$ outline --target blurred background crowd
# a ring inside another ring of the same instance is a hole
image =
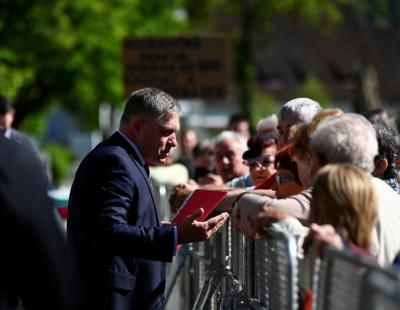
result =
[[[281,104],[295,97],[311,97],[326,107],[339,107],[346,111],[362,112],[381,107],[397,116],[397,104],[399,100],[398,85],[400,79],[398,54],[399,44],[397,32],[400,18],[400,5],[393,0],[349,1],[251,1],[206,1],[200,4],[189,0],[177,0],[173,2],[124,0],[116,4],[101,0],[82,2],[52,0],[45,3],[34,1],[3,1],[1,7],[0,94],[10,99],[16,111],[13,126],[32,136],[46,162],[48,174],[54,187],[68,183],[76,165],[93,146],[117,127],[124,101],[123,88],[122,40],[126,38],[167,37],[220,34],[228,38],[230,53],[229,96],[223,100],[209,100],[202,98],[179,98],[184,109],[182,115],[187,127],[195,130],[200,140],[212,137],[227,126],[230,116],[237,113],[244,115],[254,132],[258,120],[276,112]]]

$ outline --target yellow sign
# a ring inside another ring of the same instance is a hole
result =
[[[180,37],[178,38],[152,38],[130,39],[124,40],[124,52],[123,56],[124,72],[125,98],[135,90],[146,87],[157,87],[179,99],[184,98],[225,99],[228,95],[228,82],[230,74],[230,63],[227,40],[222,37]]]

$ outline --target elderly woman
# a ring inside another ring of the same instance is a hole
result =
[[[277,135],[274,133],[269,133],[259,136],[253,141],[249,140],[249,148],[242,156],[244,160],[244,164],[248,166],[251,178],[253,183],[256,188],[270,188],[271,186],[267,186],[265,182],[272,179],[271,185],[273,184],[274,179],[276,170],[274,166],[275,157],[277,150]]]

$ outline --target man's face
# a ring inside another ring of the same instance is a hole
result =
[[[290,143],[289,139],[290,135],[290,130],[293,125],[300,120],[295,116],[290,116],[292,117],[283,118],[278,120],[278,124],[277,128],[279,133],[278,144],[278,149],[282,149],[282,148]]]
[[[7,129],[7,128],[11,128],[14,118],[14,114],[15,114],[14,110],[12,110],[3,115],[0,115],[0,128]]]
[[[157,165],[164,164],[172,148],[177,145],[176,134],[180,127],[179,116],[178,114],[157,120],[149,118],[143,118],[135,143],[137,144],[146,163],[150,165]]]
[[[237,122],[232,128],[232,130],[241,134],[246,138],[249,138],[250,136],[250,132],[249,123],[246,121],[239,121],[241,122]]]
[[[196,133],[192,130],[189,130],[181,134],[181,147],[187,151],[192,152],[193,148],[197,145],[198,141],[197,142],[197,137]]]
[[[241,176],[246,173],[249,169],[243,164],[242,155],[242,151],[239,142],[233,139],[229,139],[220,142],[216,146],[215,154],[216,166],[216,172],[222,177],[224,182],[230,181],[234,178]]]

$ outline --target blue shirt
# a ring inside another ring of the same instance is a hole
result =
[[[249,172],[248,172],[242,176],[235,178],[230,181],[229,180],[226,184],[231,187],[242,187],[246,188],[249,187],[254,186],[251,176]]]

